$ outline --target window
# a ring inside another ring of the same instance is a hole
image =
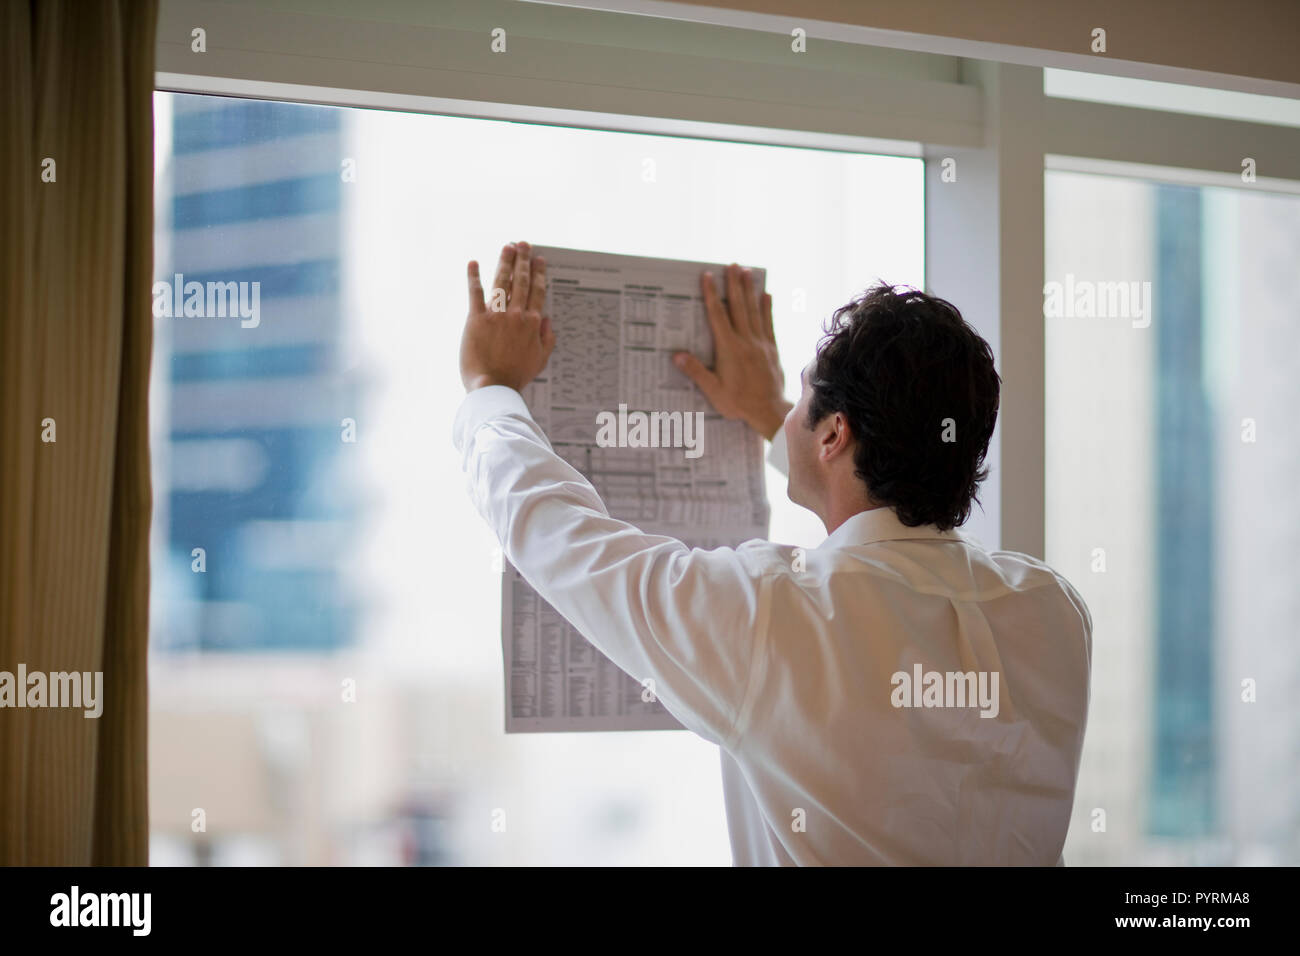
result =
[[[1300,594],[1296,587],[1296,478],[1300,464],[1300,433],[1293,411],[1300,399],[1296,357],[1300,355],[1300,197],[1244,189],[1207,188],[1066,172],[1046,175],[1046,559],[1080,589],[1094,616],[1094,647],[1090,717],[1066,858],[1074,864],[1295,864],[1300,861],[1294,823],[1300,788],[1295,779],[1297,659],[1294,641]],[[1105,832],[1093,827],[1103,812]]]
[[[1108,75],[1048,68],[1043,70],[1043,91],[1048,96],[1244,121],[1300,127],[1300,101],[1288,98]]]
[[[919,287],[924,280],[921,160],[404,113],[159,92],[154,389],[155,526],[151,669],[151,809],[156,863],[728,863],[717,749],[685,733],[504,735],[498,588],[490,535],[470,505],[449,435],[461,394],[456,355],[466,306],[464,263],[476,257],[489,273],[505,240],[767,266],[790,395],[830,312],[878,277]],[[825,537],[816,519],[790,505],[776,472],[769,472],[773,538],[810,546]],[[220,283],[224,314],[185,315],[190,282]]]

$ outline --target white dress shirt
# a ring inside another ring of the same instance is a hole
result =
[[[591,483],[553,451],[516,390],[494,385],[468,394],[457,415],[453,433],[475,505],[500,538],[504,553],[534,589],[621,669],[639,681],[652,678],[659,699],[684,726],[721,747],[726,810],[735,865],[909,864],[914,865],[1059,864],[1071,812],[1089,699],[1092,618],[1076,590],[1046,564],[1020,553],[986,550],[960,532],[903,525],[888,507],[854,514],[816,548],[805,552],[759,539],[705,552],[610,517]],[[785,471],[783,436],[779,431],[768,459]],[[898,675],[921,678],[910,690]],[[976,681],[988,692],[978,707]]]

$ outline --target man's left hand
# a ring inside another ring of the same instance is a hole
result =
[[[491,292],[491,303],[485,301],[477,260],[468,263],[469,311],[461,343],[460,362],[462,380],[467,392],[489,385],[505,385],[518,391],[534,379],[545,367],[554,348],[556,339],[549,317],[541,315],[545,304],[546,266],[544,259],[532,257],[529,243],[508,244],[503,248]]]

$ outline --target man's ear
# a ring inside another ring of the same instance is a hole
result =
[[[842,412],[834,412],[826,416],[822,423],[823,429],[818,441],[818,455],[821,460],[828,464],[840,455],[848,452],[852,443],[852,436],[847,420]]]

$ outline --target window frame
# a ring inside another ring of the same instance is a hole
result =
[[[494,0],[417,7],[380,2],[371,18],[238,3],[224,4],[213,22],[213,6],[193,0],[162,0],[159,15],[155,89],[416,112],[924,158],[926,288],[953,301],[995,349],[1003,382],[1001,413],[989,454],[991,473],[968,529],[988,546],[1045,557],[1045,336],[1042,315],[1044,260],[1043,178],[1045,169],[1105,171],[1206,185],[1300,193],[1300,129],[1045,96],[1041,66],[965,58],[988,55],[987,44],[946,39],[943,53],[916,52],[817,38],[817,58],[793,65],[784,21],[754,16],[735,26]],[[1087,57],[1087,68],[1062,54],[1050,65],[1121,73],[1121,62]],[[1250,187],[1240,182],[1241,160],[1254,157],[1262,174]],[[517,57],[492,53],[489,41],[498,27]],[[191,50],[191,31],[206,29],[206,52]],[[719,59],[728,61],[730,88],[718,89]],[[944,159],[954,159],[957,181],[944,180]]]

